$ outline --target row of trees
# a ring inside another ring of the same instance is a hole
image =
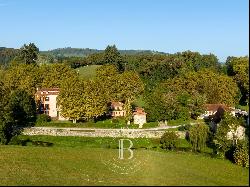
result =
[[[136,96],[142,93],[144,88],[143,83],[140,79],[137,73],[132,71],[124,71],[121,75],[114,65],[105,65],[98,69],[97,70],[97,74],[95,80],[82,80],[77,77],[73,77],[64,81],[60,88],[60,93],[58,97],[58,102],[61,107],[61,113],[64,117],[72,119],[75,121],[81,119],[88,120],[92,119],[96,119],[101,116],[108,112],[108,103],[115,101],[122,101],[126,103],[129,107],[134,100],[135,100]],[[131,113],[128,109],[126,118],[131,120]]]
[[[144,98],[147,100],[146,104],[146,108],[148,112],[148,118],[153,121],[158,120],[164,120],[179,119],[181,118],[185,120],[191,117],[196,119],[198,116],[204,112],[203,109],[204,104],[209,103],[223,103],[229,106],[234,106],[238,101],[240,97],[240,93],[236,83],[232,78],[226,75],[217,73],[210,69],[204,69],[196,72],[189,71],[184,75],[180,75],[173,78],[174,79],[169,79],[161,83],[149,94]]]

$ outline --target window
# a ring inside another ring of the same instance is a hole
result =
[[[45,104],[45,110],[49,110],[49,104]]]
[[[49,111],[45,111],[45,114],[49,115]]]
[[[49,101],[49,97],[45,97],[45,101]]]

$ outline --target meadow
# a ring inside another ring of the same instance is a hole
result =
[[[124,160],[118,159],[118,144],[117,140],[97,138],[67,137],[31,136],[20,136],[21,139],[29,138],[34,141],[47,141],[55,143],[50,147],[44,147],[31,145],[23,146],[12,145],[4,146],[0,146],[0,185],[199,185],[210,185],[214,186],[223,185],[249,185],[248,176],[249,170],[234,164],[227,160],[212,158],[206,154],[196,154],[191,152],[175,151],[166,151],[155,149],[151,149],[158,145],[158,140],[133,140],[136,149],[133,149],[134,157],[130,160],[126,159],[128,155],[127,151]],[[183,141],[183,147],[188,146]]]
[[[84,66],[76,69],[76,70],[79,74],[80,77],[84,79],[91,79],[95,77],[96,73],[96,69],[102,66],[100,65],[91,65],[87,66]]]

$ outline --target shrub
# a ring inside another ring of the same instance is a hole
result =
[[[188,131],[190,129],[191,125],[189,124],[185,124],[187,125],[182,125],[179,127],[178,128],[179,131]]]
[[[234,162],[238,165],[249,168],[249,153],[248,155],[249,149],[249,145],[248,147],[247,143],[243,142],[244,143],[238,143],[236,146],[235,150],[233,154]]]
[[[119,123],[119,120],[115,118],[113,120],[112,118],[112,123]]]
[[[208,135],[209,129],[207,125],[202,124],[199,124],[192,126],[189,131],[189,139],[192,145],[192,147],[193,151],[197,151],[201,152],[204,148],[206,144],[206,142]]]
[[[214,144],[214,152],[222,158],[226,158],[233,159],[233,154],[235,147],[236,141],[235,137],[234,139],[228,139],[227,137],[227,133],[232,129],[236,130],[239,125],[241,124],[241,120],[239,120],[235,117],[225,112],[222,117],[222,119],[218,125],[217,123],[218,128],[217,129],[215,128],[216,132],[214,136],[213,142]]]
[[[51,117],[45,114],[41,114],[37,116],[36,124],[37,123],[38,124],[40,124],[51,121]]]
[[[31,141],[29,138],[21,139],[20,140],[19,136],[14,136],[10,141],[8,144],[13,145],[17,145],[26,146],[28,142],[32,142]]]
[[[172,150],[173,149],[177,147],[178,145],[178,135],[173,131],[168,131],[166,132],[165,132],[161,138],[160,143],[161,143],[161,147],[164,149]]]

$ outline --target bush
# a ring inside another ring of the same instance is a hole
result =
[[[40,124],[51,121],[51,117],[45,114],[41,114],[37,116],[36,124],[37,123],[38,124]]]
[[[166,149],[170,150],[175,149],[178,145],[178,135],[173,131],[168,131],[166,132],[165,132],[161,138],[160,143],[161,143],[161,147],[164,149]]]
[[[238,143],[236,146],[235,150],[233,154],[234,162],[238,165],[249,168],[249,153],[248,155],[249,149],[249,145],[248,147],[247,143],[243,142],[244,143]]]
[[[19,136],[14,136],[10,141],[8,144],[11,145],[17,145],[26,146],[28,142],[32,142],[31,141],[29,138],[21,139],[20,140]]]
[[[190,129],[191,125],[189,124],[185,124],[187,125],[182,125],[179,127],[178,128],[179,131],[188,131]]]
[[[192,126],[189,131],[189,139],[192,145],[192,150],[196,152],[196,151],[200,152],[205,148],[208,135],[209,129],[207,125],[202,124],[199,124]]]

